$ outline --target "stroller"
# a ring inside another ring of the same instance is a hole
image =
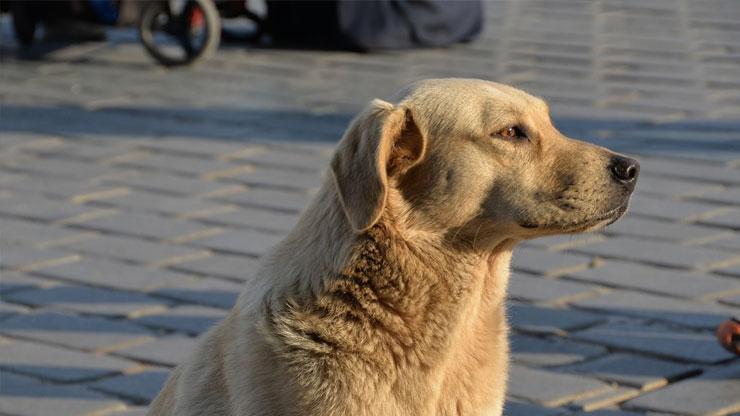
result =
[[[361,51],[418,47],[439,47],[472,40],[482,29],[482,0],[399,0],[365,1],[339,0],[264,0],[268,12],[264,18],[249,9],[245,0],[68,0],[69,4],[82,4],[87,12],[86,19],[98,24],[117,25],[137,25],[142,43],[148,53],[160,63],[167,66],[188,64],[211,55],[217,48],[221,39],[221,18],[245,17],[253,23],[255,31],[248,39],[257,42],[267,39],[278,44],[294,46],[328,47]],[[13,15],[16,37],[23,46],[33,43],[37,23],[49,17],[39,5],[45,3],[63,3],[58,1],[45,2],[22,0],[5,1]]]
[[[137,26],[140,39],[146,51],[161,64],[167,66],[185,65],[210,56],[219,46],[221,35],[221,17],[246,17],[254,22],[259,32],[263,20],[247,8],[245,0],[82,0],[66,2],[45,1],[10,0],[4,6],[12,15],[15,37],[22,46],[29,47],[34,43],[38,26],[62,18],[74,20],[79,23],[107,26]]]

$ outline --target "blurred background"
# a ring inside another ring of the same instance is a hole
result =
[[[190,353],[196,336],[224,316],[265,252],[288,232],[319,184],[333,148],[352,116],[374,97],[387,99],[404,84],[429,77],[475,77],[514,85],[548,100],[556,126],[564,133],[638,157],[643,169],[629,215],[601,233],[529,241],[516,250],[510,292],[513,358],[506,415],[731,415],[740,413],[740,360],[719,345],[714,333],[722,321],[740,314],[740,2],[736,0],[511,0],[475,2],[274,2],[152,1],[116,2],[98,1],[1,1],[0,31],[0,413],[12,415],[142,415],[172,367]]]

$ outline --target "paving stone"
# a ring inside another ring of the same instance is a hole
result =
[[[215,172],[225,172],[239,168],[240,166],[220,161],[197,158],[163,154],[153,154],[131,160],[125,160],[121,163],[117,165],[122,167],[158,171],[162,171],[190,176],[198,176]]]
[[[207,237],[195,240],[188,243],[189,245],[199,247],[210,249],[216,251],[234,255],[245,255],[257,257],[262,255],[282,240],[281,236],[265,233],[255,230],[247,231],[228,231],[211,237]]]
[[[321,185],[322,177],[319,171],[314,174],[308,174],[300,172],[292,172],[281,169],[273,169],[262,167],[238,175],[230,176],[225,180],[229,182],[235,182],[249,186],[267,188],[277,188],[285,190],[302,192],[309,189],[316,189]]]
[[[46,197],[66,200],[73,203],[79,203],[93,200],[97,200],[124,195],[129,192],[126,187],[97,184],[91,181],[85,181],[65,180],[57,178],[53,180],[43,177],[29,177],[22,180],[13,182],[12,184],[7,185],[7,189],[13,190],[26,193],[36,193],[44,195]]]
[[[562,340],[555,338],[551,339],[547,338],[537,338],[524,335],[515,335],[510,338],[512,359],[514,363],[530,366],[534,366],[551,367],[571,364],[608,353],[606,349],[601,347]]]
[[[590,257],[577,255],[570,253],[557,253],[526,248],[519,248],[514,251],[512,262],[512,266],[514,270],[549,276],[557,276],[569,272],[587,268],[591,262]]]
[[[232,185],[217,182],[162,173],[153,173],[149,172],[134,176],[109,180],[104,183],[119,184],[134,189],[150,192],[154,192],[178,196],[202,196],[212,194],[219,194],[228,193],[228,190],[238,188]]]
[[[693,197],[692,199],[713,203],[716,203],[730,205],[740,205],[740,188],[733,188],[729,189],[722,189],[711,192],[706,192],[699,195]]]
[[[33,153],[45,157],[49,157],[71,159],[78,161],[97,162],[127,154],[133,151],[132,147],[126,144],[105,142],[101,141],[97,142],[87,141],[75,141],[73,142],[66,140],[63,146],[46,149],[39,149]]]
[[[11,415],[26,416],[77,416],[83,414],[99,414],[125,408],[124,403],[118,400],[90,390],[78,385],[66,385],[44,384],[30,378],[12,374],[2,371],[3,387],[0,391],[0,413]]]
[[[599,311],[613,314],[666,321],[681,325],[697,328],[713,329],[728,316],[733,316],[738,310],[708,302],[692,302],[647,294],[624,291],[615,291],[598,297],[571,302],[576,307]]]
[[[8,246],[10,247],[2,247],[0,254],[0,264],[4,269],[13,270],[28,271],[44,267],[73,263],[80,260],[80,255],[52,249],[36,249],[28,247]]]
[[[692,221],[715,212],[722,209],[716,205],[704,203],[683,201],[679,203],[675,201],[662,198],[661,199],[655,198],[634,198],[630,206],[630,211],[631,215],[635,215],[666,220],[679,221]]]
[[[662,387],[679,378],[689,375],[698,371],[699,367],[693,365],[683,364],[630,354],[616,353],[584,363],[577,363],[561,369],[566,372],[578,374],[582,374],[608,382],[613,382],[643,390],[652,390]]]
[[[209,278],[205,278],[192,281],[191,283],[181,284],[175,287],[164,288],[153,291],[152,294],[162,297],[174,299],[182,302],[193,303],[225,309],[231,309],[234,305],[242,289],[242,285],[227,281]]]
[[[123,375],[106,379],[90,384],[90,388],[99,391],[128,399],[140,404],[146,404],[153,400],[164,385],[169,375],[169,371],[156,369],[138,373]]]
[[[698,244],[710,240],[720,239],[731,235],[731,233],[716,228],[704,227],[681,223],[654,221],[637,217],[629,217],[629,216],[608,227],[604,232],[610,235],[627,236],[649,239],[654,239],[672,241],[683,244]]]
[[[161,137],[154,141],[149,141],[139,144],[138,147],[144,149],[153,150],[160,153],[190,157],[197,157],[216,158],[233,154],[238,154],[257,150],[257,146],[250,143],[229,142],[221,141],[211,141],[203,142],[199,140],[190,138],[170,137]]]
[[[60,248],[62,250],[81,253],[87,256],[109,258],[134,263],[149,265],[167,265],[206,257],[210,254],[205,250],[196,250],[191,248],[169,244],[158,243],[132,238],[109,235],[101,235],[96,237],[68,244]]]
[[[4,202],[0,210],[0,215],[18,218],[30,219],[35,221],[64,223],[80,218],[88,216],[94,216],[105,212],[96,208],[82,205],[78,205],[68,202],[43,198],[36,196],[15,196]]]
[[[3,244],[8,245],[30,245],[38,247],[54,246],[76,241],[91,237],[93,233],[69,229],[56,226],[6,218],[0,218],[0,234]]]
[[[243,281],[250,280],[257,272],[259,265],[259,261],[253,258],[242,256],[232,256],[219,254],[215,254],[210,256],[171,265],[170,268],[187,273],[210,277],[215,277],[238,281]]]
[[[93,202],[94,205],[103,207],[118,208],[129,211],[134,210],[141,212],[145,212],[157,213],[168,216],[181,218],[207,216],[213,213],[218,213],[227,210],[233,210],[233,208],[217,202],[196,198],[184,198],[165,195],[158,193],[152,193],[135,191],[131,191],[125,195],[113,198]]]
[[[561,335],[569,331],[583,328],[601,323],[606,319],[602,316],[583,311],[521,304],[510,302],[508,308],[509,323],[517,330],[530,333],[545,334],[554,334]]]
[[[137,406],[132,407],[128,407],[124,410],[111,412],[109,416],[146,416],[149,407]]]
[[[568,407],[587,412],[608,407],[635,397],[639,395],[640,391],[636,389],[623,387],[615,387],[601,394],[572,402]]]
[[[103,232],[130,236],[160,241],[165,240],[171,241],[192,238],[204,235],[214,235],[214,228],[183,220],[162,217],[155,214],[135,213],[120,213],[116,215],[85,221],[77,225],[85,228]]]
[[[698,223],[709,225],[726,229],[740,230],[740,210],[734,210],[730,211],[727,211],[701,219]]]
[[[526,241],[520,244],[523,247],[529,247],[553,251],[558,251],[570,248],[602,241],[606,239],[603,235],[596,233],[586,233],[582,234],[574,234],[551,236]]]
[[[8,303],[3,300],[0,300],[0,320],[4,320],[17,315],[28,312],[28,308],[24,307],[20,305],[12,304]]]
[[[24,291],[3,296],[6,301],[37,307],[51,307],[74,312],[111,317],[129,317],[156,312],[166,309],[167,305],[165,301],[137,293],[119,291],[72,285],[58,285],[53,287]]]
[[[237,160],[242,163],[248,163],[255,166],[265,166],[275,168],[281,168],[295,170],[302,170],[307,172],[313,172],[314,175],[318,175],[325,168],[329,165],[330,158],[322,154],[308,153],[299,153],[287,152],[274,149],[250,149],[245,152],[223,155],[230,160]]]
[[[174,335],[162,337],[148,342],[117,350],[112,354],[122,357],[161,366],[173,367],[185,361],[195,350],[198,340],[194,338]]]
[[[512,397],[525,400],[548,407],[555,407],[573,401],[602,394],[612,388],[608,385],[596,380],[559,373],[532,369],[514,364],[510,367],[508,393]]]
[[[226,316],[227,312],[221,309],[202,306],[191,306],[180,306],[164,312],[141,317],[135,320],[138,323],[149,327],[181,332],[192,335],[198,335],[208,330]],[[0,332],[2,327],[0,325]]]
[[[691,299],[691,298],[716,297],[722,295],[740,292],[740,286],[732,279],[722,278],[699,272],[690,272],[661,268],[651,267],[614,260],[597,267],[567,274],[566,278],[613,287],[630,289]]]
[[[298,220],[298,216],[293,214],[288,214],[260,209],[249,209],[243,208],[234,211],[222,213],[217,213],[201,219],[200,221],[206,223],[224,227],[249,228],[270,233],[287,234],[294,226]]]
[[[85,317],[55,312],[38,312],[15,316],[0,322],[0,333],[21,339],[33,340],[88,351],[104,351],[147,341],[151,338],[150,332],[140,327],[124,321],[116,321],[94,317]]]
[[[218,196],[217,199],[223,201],[247,207],[251,207],[269,209],[274,209],[288,212],[297,213],[303,210],[308,204],[312,198],[308,193],[298,192],[291,192],[269,189],[254,188],[240,193],[234,193]]]
[[[701,269],[709,267],[718,267],[737,257],[725,252],[698,247],[687,247],[663,242],[649,241],[618,237],[613,237],[604,242],[581,247],[576,247],[570,250],[584,254],[589,254],[607,258],[625,259],[665,267],[692,269]]]
[[[716,273],[733,277],[740,277],[740,263],[730,266],[719,268],[714,272]]]
[[[646,325],[635,323],[614,323],[591,328],[572,334],[573,339],[591,342],[609,347],[632,352],[645,353],[671,359],[694,363],[716,363],[733,358],[731,354],[718,345],[713,333],[695,333],[658,325]]]
[[[56,382],[79,382],[114,375],[128,370],[137,366],[135,362],[113,357],[96,355],[58,348],[35,343],[20,341],[14,341],[0,345],[0,369]]]
[[[738,295],[730,296],[720,299],[721,302],[737,307],[740,307],[740,294]]]
[[[729,234],[727,238],[723,238],[709,241],[704,244],[709,247],[723,249],[733,253],[740,252],[740,235],[735,233],[733,234]]]
[[[504,414],[508,416],[552,416],[564,414],[565,409],[556,409],[548,408],[526,403],[507,400],[504,406]]]
[[[22,165],[17,166],[16,168],[32,175],[39,175],[78,181],[93,180],[97,178],[114,175],[122,171],[118,169],[114,169],[101,165],[91,164],[86,162],[51,158],[44,158],[24,161]]]
[[[3,297],[14,292],[52,286],[58,283],[35,276],[26,273],[14,271],[0,271],[0,297]]]
[[[718,415],[730,414],[740,411],[740,384],[737,380],[740,376],[740,366],[736,363],[733,365],[707,371],[701,376],[676,383],[654,392],[643,395],[626,403],[627,407],[633,409],[644,409],[691,415]]]
[[[724,188],[720,185],[715,185],[698,182],[693,182],[683,179],[673,179],[653,176],[649,174],[641,174],[638,184],[635,191],[638,195],[643,193],[653,196],[670,197],[674,198],[687,197],[699,200],[704,200],[703,195],[710,195],[719,190]]]
[[[646,164],[644,162],[642,168],[643,172],[653,173],[657,175],[694,180],[719,183],[729,185],[736,184],[740,184],[740,171],[730,169],[714,165],[702,164],[682,164],[680,169],[677,169],[675,163],[669,160],[664,159],[660,160],[655,159]]]
[[[572,416],[640,416],[646,413],[638,413],[625,411],[614,409],[603,409],[601,410],[591,411],[587,411],[576,413]],[[652,415],[657,416],[657,414],[649,413],[646,415]]]
[[[134,291],[149,291],[163,287],[172,286],[190,281],[187,277],[171,271],[126,264],[118,262],[100,259],[85,259],[78,262],[35,270],[33,274],[52,279],[57,279],[63,281],[113,289],[120,289]]]
[[[588,297],[597,296],[604,291],[596,286],[583,284],[570,281],[540,278],[520,274],[516,274],[509,280],[509,298],[516,300],[521,300],[537,302],[559,303]]]

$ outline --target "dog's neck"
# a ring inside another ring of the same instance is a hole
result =
[[[460,338],[477,330],[471,328],[502,309],[507,286],[512,242],[503,242],[492,251],[485,252],[466,250],[441,243],[444,239],[430,234],[398,227],[399,219],[385,214],[373,228],[359,234],[353,232],[334,193],[325,187],[305,213],[294,231],[276,250],[276,254],[267,260],[273,276],[279,276],[280,282],[272,281],[273,294],[300,304],[306,314],[321,310],[341,311],[342,316],[365,314],[361,319],[392,335],[403,350],[413,345],[418,360],[443,352],[449,342],[460,342]]]

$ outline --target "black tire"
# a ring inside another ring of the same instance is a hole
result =
[[[14,30],[16,38],[21,45],[26,46],[32,45],[35,38],[36,27],[39,19],[33,9],[34,5],[33,2],[19,0],[17,1],[11,1],[9,7],[12,15]]]
[[[187,0],[180,16],[173,16],[169,13],[167,1],[152,1],[147,4],[142,11],[139,27],[140,39],[147,52],[161,64],[167,66],[187,65],[210,56],[214,53],[220,43],[221,29],[221,23],[219,13],[212,0]],[[174,56],[166,51],[162,45],[158,44],[155,38],[157,30],[162,29],[158,25],[158,19],[168,20],[171,29],[167,32],[179,45],[181,56]],[[197,8],[202,12],[204,28],[204,38],[199,45],[194,45],[190,36],[190,18]]]

